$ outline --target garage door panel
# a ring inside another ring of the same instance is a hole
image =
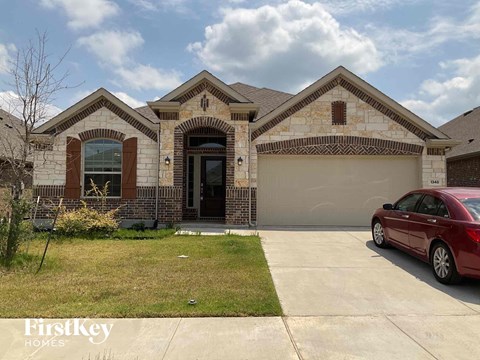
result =
[[[366,156],[362,157],[318,156],[259,156],[258,173],[258,224],[263,225],[335,225],[368,226],[372,212],[384,203],[393,201],[406,192],[418,187],[418,158],[410,157],[390,157]]]

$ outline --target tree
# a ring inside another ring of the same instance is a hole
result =
[[[48,38],[46,32],[42,33],[37,32],[35,40],[30,40],[26,46],[17,50],[15,55],[10,62],[8,72],[10,80],[7,84],[10,90],[3,93],[10,94],[4,99],[8,116],[3,112],[4,122],[9,131],[0,131],[4,136],[0,138],[3,156],[3,162],[11,173],[8,182],[12,190],[10,223],[6,243],[1,254],[8,265],[11,261],[18,247],[20,234],[18,230],[21,226],[20,222],[28,212],[28,207],[21,205],[24,203],[23,194],[25,180],[32,177],[33,165],[33,132],[36,127],[48,119],[52,114],[52,104],[59,92],[70,87],[65,82],[70,73],[60,71],[60,67],[68,53],[68,50],[56,60],[47,51]]]

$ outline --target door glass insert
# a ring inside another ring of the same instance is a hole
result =
[[[205,168],[206,174],[205,172],[206,192],[208,197],[223,197],[223,164],[222,160],[207,160],[205,164]]]

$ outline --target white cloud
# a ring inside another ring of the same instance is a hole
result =
[[[469,9],[467,17],[457,20],[446,17],[436,17],[426,23],[426,29],[423,31],[414,31],[406,29],[397,29],[386,27],[380,27],[370,24],[368,27],[368,32],[377,45],[377,48],[381,50],[387,62],[395,62],[404,61],[413,55],[421,55],[449,41],[462,41],[471,40],[478,41],[480,38],[480,1]]]
[[[147,65],[140,64],[133,67],[121,67],[115,70],[115,72],[120,78],[121,83],[135,90],[145,90],[149,89],[162,90],[170,90],[180,85],[181,83],[181,74],[176,71],[166,71]]]
[[[144,41],[140,33],[133,31],[101,31],[88,36],[79,38],[77,42],[80,45],[85,47],[88,51],[96,56],[103,64],[116,65],[121,65],[130,61],[129,54],[134,50],[144,44]]]
[[[14,91],[6,91],[0,92],[0,108],[12,114],[20,119],[23,119],[22,110],[23,104],[19,96]],[[61,109],[52,104],[39,104],[37,114],[38,121],[35,125],[37,126],[46,121],[50,119],[58,114],[62,111]]]
[[[132,97],[124,92],[113,92],[112,94],[128,105],[133,108],[136,108],[141,107],[146,105],[146,103],[142,101],[136,99]]]
[[[419,0],[323,0],[322,3],[329,12],[335,14],[348,14],[362,12],[371,12],[376,11],[380,9],[387,9],[397,5],[405,5],[405,4],[417,2]]]
[[[173,11],[179,13],[183,13],[183,14],[192,12],[190,11],[191,5],[188,0],[129,0],[129,2],[135,5],[142,10],[147,11]]]
[[[452,61],[440,63],[440,67],[443,71],[437,76],[446,80],[429,79],[423,82],[415,99],[409,99],[402,102],[403,105],[433,124],[438,126],[466,111],[480,105],[480,55],[476,57],[468,59],[459,59]]]
[[[7,73],[10,67],[10,63],[12,54],[11,53],[16,51],[16,47],[12,44],[0,44],[0,74],[5,73]]]
[[[230,80],[246,81],[255,84],[264,84],[281,89],[297,91],[302,84],[310,83],[339,65],[343,65],[357,73],[365,73],[377,70],[382,64],[379,54],[373,42],[367,37],[350,28],[343,28],[319,3],[311,4],[296,0],[274,6],[267,5],[254,9],[223,9],[223,17],[220,23],[205,27],[205,41],[191,44],[187,47],[206,67]]]
[[[97,27],[107,18],[117,15],[120,10],[118,6],[114,1],[108,0],[41,0],[40,4],[47,8],[52,9],[60,8],[64,11],[69,19],[68,25],[73,29],[81,29],[93,27]]]

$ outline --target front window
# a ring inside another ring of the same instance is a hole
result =
[[[108,181],[108,196],[115,197],[121,196],[121,181],[122,159],[122,144],[116,141],[107,139],[98,139],[84,143],[84,195],[94,195],[90,192],[91,188],[91,179],[101,190]]]
[[[415,208],[418,201],[422,196],[422,194],[416,193],[415,194],[411,194],[398,201],[393,209],[396,210],[410,212],[414,211]]]

